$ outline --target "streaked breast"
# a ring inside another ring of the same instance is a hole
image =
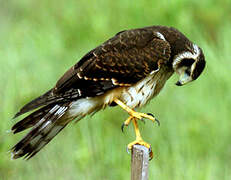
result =
[[[137,83],[133,86],[129,87],[125,89],[124,90],[122,94],[121,99],[127,105],[132,108],[140,107],[144,105],[149,102],[152,98],[159,94],[165,83],[173,73],[172,71],[168,71],[168,69],[164,68],[156,72],[151,74]]]

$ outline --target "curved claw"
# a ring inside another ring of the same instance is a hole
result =
[[[127,148],[126,146],[126,150],[129,155],[130,153],[128,146]]]
[[[149,150],[149,160],[150,162],[153,158],[153,154],[151,146],[150,147],[148,150]]]
[[[121,131],[124,132],[124,128],[125,124],[123,123],[121,126]]]
[[[155,118],[153,114],[151,113],[147,113],[147,115],[149,115]]]
[[[150,162],[153,158],[153,154],[152,150],[149,154],[149,160]]]
[[[160,126],[160,121],[157,119],[154,120],[157,122],[158,126]]]
[[[158,126],[160,126],[160,121],[157,119],[155,117],[152,113],[147,113],[147,115],[149,115],[155,118],[156,123],[157,121]]]
[[[152,151],[151,145],[149,149],[148,150],[150,154]]]

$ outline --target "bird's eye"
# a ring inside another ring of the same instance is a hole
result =
[[[179,65],[180,67],[184,66],[188,67],[192,65],[195,61],[194,59],[182,59],[182,60]]]
[[[190,69],[186,69],[185,72],[189,77],[191,73]]]

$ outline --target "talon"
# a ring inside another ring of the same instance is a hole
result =
[[[157,121],[158,126],[160,126],[160,121],[157,119],[155,117],[152,113],[147,113],[147,115],[149,115],[153,117],[154,118],[155,118],[156,123]]]
[[[149,160],[150,162],[153,158],[153,154],[151,146],[150,147],[148,150],[149,150]]]
[[[131,150],[133,145],[138,144],[147,147],[149,150],[150,161],[153,157],[153,155],[150,144],[146,143],[142,138],[138,127],[137,120],[142,120],[140,121],[145,122],[143,118],[149,119],[150,120],[154,122],[154,121],[158,121],[157,122],[160,127],[160,123],[159,120],[156,119],[153,114],[149,113],[146,114],[144,113],[137,112],[135,111],[125,104],[120,100],[116,98],[113,101],[125,110],[127,111],[130,116],[128,118],[122,125],[121,127],[122,133],[124,129],[124,126],[128,126],[132,120],[133,123],[136,137],[136,140],[128,144],[126,151],[130,154],[129,150]]]
[[[160,121],[157,119],[154,120],[157,122],[158,126],[160,126]]]
[[[149,160],[150,162],[153,158],[153,154],[152,150],[149,154]]]
[[[151,113],[147,113],[147,115],[149,115],[155,118],[153,114]]]
[[[123,123],[121,127],[121,131],[124,132],[124,128],[125,124]]]
[[[126,150],[129,155],[130,153],[128,146],[127,148],[126,146]]]
[[[131,115],[129,118],[128,116],[128,119],[122,124],[121,129],[123,133],[124,131],[124,127],[129,125],[131,121],[133,118]]]
[[[150,154],[152,151],[151,145],[149,149],[148,148]]]

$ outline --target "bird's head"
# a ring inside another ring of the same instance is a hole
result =
[[[178,81],[176,83],[177,86],[181,86],[186,84],[192,81],[197,79],[200,75],[204,69],[206,64],[204,55],[201,49],[197,45],[193,44],[190,49],[189,51],[185,51],[177,55],[173,58],[173,68],[176,73],[180,76]]]

